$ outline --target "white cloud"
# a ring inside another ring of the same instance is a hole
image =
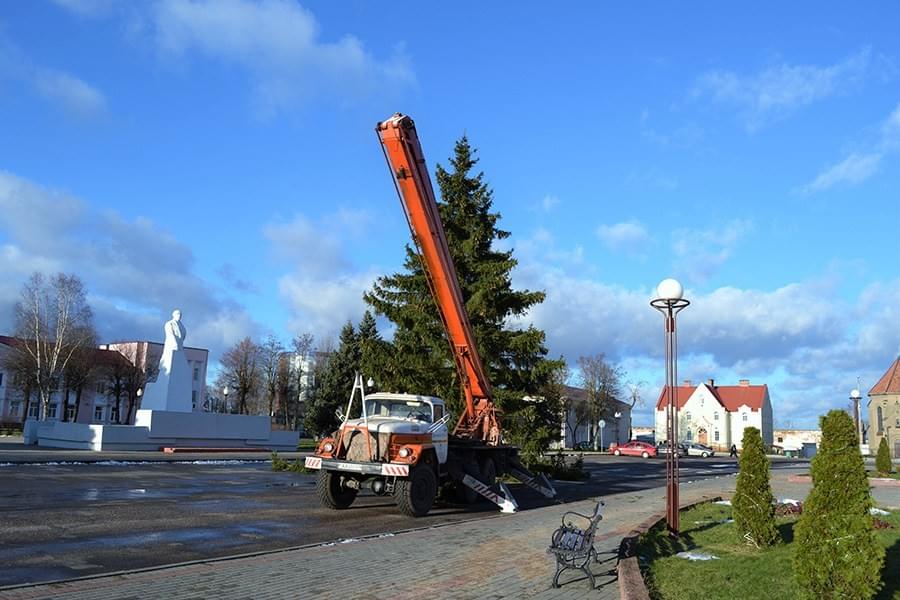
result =
[[[865,48],[832,65],[798,65],[783,63],[770,66],[755,74],[743,75],[727,70],[713,70],[701,75],[695,85],[692,94],[694,98],[708,98],[717,103],[734,106],[749,130],[754,130],[770,122],[784,117],[803,107],[837,94],[843,94],[856,88],[867,79],[875,76],[888,77],[893,73],[894,67],[887,59],[873,53],[872,48]]]
[[[34,80],[36,88],[41,95],[50,100],[60,104],[62,108],[71,114],[84,118],[93,118],[103,115],[106,111],[106,99],[100,91],[78,78],[63,72],[53,71],[42,71],[36,75]]]
[[[600,225],[597,230],[597,235],[608,248],[616,252],[620,252],[632,255],[642,255],[651,241],[649,234],[643,224],[634,220],[608,225]]]
[[[380,273],[373,267],[357,268],[348,257],[346,252],[348,240],[368,240],[367,232],[375,219],[369,212],[340,209],[315,221],[301,214],[296,214],[291,221],[271,223],[264,227],[264,236],[269,240],[274,258],[290,266],[290,270],[278,279],[279,294],[290,313],[288,328],[291,333],[311,332],[319,339],[334,337],[347,319],[358,322],[366,308],[362,298],[364,292],[369,290]]]
[[[21,285],[33,270],[48,272],[68,272],[80,275],[88,290],[101,340],[140,339],[159,340],[162,336],[161,326],[175,306],[183,310],[189,333],[188,344],[209,348],[214,359],[227,346],[241,337],[257,333],[261,328],[243,307],[227,299],[193,273],[193,254],[190,248],[148,219],[127,220],[115,212],[97,212],[77,198],[50,190],[8,173],[0,172],[0,235],[6,240],[0,249],[0,331],[11,331],[11,307],[17,298]]]
[[[895,357],[900,343],[900,330],[895,325],[900,316],[893,301],[900,293],[900,279],[868,285],[856,300],[847,302],[837,298],[832,280],[799,282],[769,290],[723,287],[701,294],[690,288],[685,291],[692,304],[679,317],[679,379],[704,380],[710,378],[729,385],[742,378],[769,385],[777,421],[793,420],[796,425],[813,427],[819,414],[832,407],[842,408],[858,374],[866,385],[872,385]],[[642,391],[647,405],[636,412],[638,423],[652,423],[651,412],[663,379],[662,317],[648,305],[653,292],[643,288],[631,289],[608,284],[581,274],[569,275],[544,262],[524,262],[513,275],[515,286],[546,290],[547,299],[519,321],[523,324],[532,323],[546,332],[550,356],[563,355],[571,365],[580,356],[604,352],[627,369],[629,380],[648,382]]]
[[[900,104],[899,104],[884,121],[878,129],[877,139],[869,143],[870,150],[863,152],[854,152],[839,162],[826,168],[809,183],[799,188],[800,192],[806,194],[824,191],[838,184],[856,184],[864,182],[877,173],[885,156],[897,150],[900,145]]]
[[[379,59],[366,50],[361,40],[348,34],[335,41],[320,40],[320,27],[313,14],[296,3],[283,0],[263,0],[257,3],[246,0],[202,0],[192,1],[164,0],[154,5],[153,18],[158,48],[165,56],[180,57],[192,51],[211,59],[242,66],[255,81],[256,99],[262,112],[266,115],[289,110],[315,97],[325,97],[342,104],[380,91],[410,86],[415,80],[408,58],[399,45],[389,58]]]
[[[803,193],[812,193],[822,191],[841,183],[857,184],[864,181],[877,172],[882,159],[882,154],[878,153],[868,154],[861,154],[853,153],[840,162],[827,168],[822,172],[811,182],[802,188]]]
[[[744,220],[734,220],[719,227],[704,229],[677,229],[672,234],[672,249],[676,257],[675,270],[678,275],[684,277],[690,282],[701,283],[707,281],[724,264],[730,259],[737,245],[753,228],[752,222]]]
[[[547,195],[542,199],[541,206],[545,212],[549,212],[553,209],[560,203],[560,199],[556,196],[552,195]]]

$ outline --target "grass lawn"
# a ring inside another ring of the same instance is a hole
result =
[[[315,450],[318,443],[316,439],[310,438],[301,438],[298,443],[297,450]]]
[[[792,600],[800,594],[793,578],[791,562],[793,554],[793,527],[797,517],[778,518],[778,527],[784,543],[768,550],[760,551],[737,543],[733,523],[722,523],[731,518],[731,506],[704,504],[681,514],[682,537],[678,544],[671,542],[662,527],[655,528],[642,537],[638,551],[644,576],[651,598],[669,600],[715,600],[764,599],[777,600]],[[900,511],[890,515],[877,517],[892,524],[894,529],[878,530],[878,537],[888,550],[883,571],[884,587],[876,598],[900,600]],[[717,560],[695,561],[674,557],[675,553],[685,550],[717,556]]]
[[[896,472],[896,471],[888,475],[882,474],[876,471],[867,471],[867,476],[870,477],[883,478],[900,479],[900,473]]]

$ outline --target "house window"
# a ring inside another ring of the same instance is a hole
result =
[[[39,404],[36,402],[30,402],[28,410],[28,418],[39,418]]]
[[[748,420],[748,415],[747,413],[743,413],[742,416],[742,420],[745,422],[749,421]]]
[[[778,443],[783,443],[783,437],[778,437],[777,439]]]
[[[76,407],[72,405],[66,407],[66,420],[70,421],[74,421],[76,416],[75,413]]]
[[[685,418],[687,421],[691,421],[691,414],[690,412],[686,412],[685,414]]]
[[[102,422],[104,419],[104,406],[100,405],[94,407],[94,421]]]
[[[0,386],[4,385],[3,384],[3,375],[4,375],[1,371],[0,374]]]
[[[55,404],[49,404],[47,410],[47,416],[46,414],[47,419],[57,419],[57,406],[59,405]]]
[[[196,390],[192,390],[192,407],[195,411],[197,407],[197,392]]]
[[[11,401],[10,405],[9,414],[14,417],[18,417],[21,406],[20,401]]]
[[[193,379],[194,381],[198,381],[199,379],[199,368],[195,367],[193,370]]]
[[[880,436],[883,432],[883,418],[882,407],[878,406],[877,409],[877,432]]]
[[[720,434],[719,430],[715,430],[714,433],[714,441],[718,442],[720,439]]]
[[[105,393],[105,383],[103,382],[98,382],[96,390],[97,394],[101,394],[101,395]]]
[[[714,414],[714,420],[718,421],[719,419],[719,414],[720,413],[716,412]]]
[[[686,433],[686,437],[688,441],[692,441],[692,432],[689,428]]]

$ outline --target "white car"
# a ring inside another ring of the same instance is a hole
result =
[[[699,456],[703,458],[714,456],[715,454],[714,450],[711,447],[696,443],[692,443],[687,446],[687,454],[690,456]]]

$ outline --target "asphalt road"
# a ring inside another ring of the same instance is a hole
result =
[[[314,476],[272,472],[268,463],[223,461],[197,464],[185,463],[17,465],[0,466],[0,586],[46,581],[223,556],[330,542],[494,515],[497,509],[486,502],[475,506],[439,505],[426,518],[416,519],[399,515],[390,499],[364,492],[346,512],[321,509],[315,496]],[[658,487],[666,481],[664,460],[589,455],[584,462],[592,477],[587,483],[556,483],[562,502],[620,492]],[[729,475],[737,471],[733,459],[681,459],[681,479],[684,486],[696,479]],[[524,486],[511,487],[522,511],[552,503]],[[773,469],[797,464],[775,461]]]

